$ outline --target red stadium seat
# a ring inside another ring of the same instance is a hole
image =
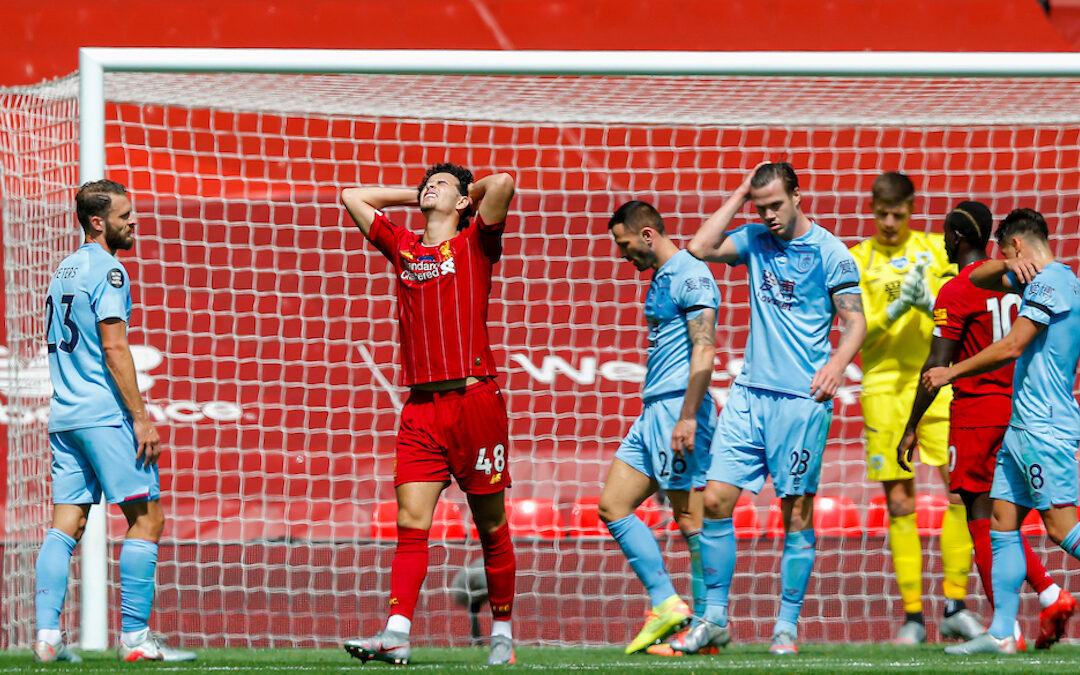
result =
[[[452,541],[466,539],[466,525],[459,506],[454,502],[442,499],[437,503],[434,513],[433,521],[429,536],[431,540]],[[378,502],[372,511],[371,524],[371,538],[377,540],[396,540],[397,532],[396,520],[397,506],[396,500]]]
[[[889,519],[886,504],[886,498],[884,494],[875,494],[869,501],[865,527],[868,536],[884,536],[888,535]]]
[[[820,495],[815,498],[813,522],[817,535],[860,537],[863,531],[858,509],[852,499],[846,496],[826,496]],[[766,537],[784,537],[784,528],[779,499],[774,499],[771,504],[766,529]]]
[[[507,516],[512,537],[528,537],[544,539],[559,539],[565,535],[562,519],[554,500],[541,498],[524,498],[522,499],[508,499],[506,504]]]
[[[599,519],[598,510],[599,495],[579,497],[572,506],[568,531],[568,537],[604,537],[609,536],[607,529]]]
[[[941,529],[944,515],[949,503],[947,496],[936,494],[917,494],[916,499],[916,524],[919,536],[939,536]],[[869,536],[884,536],[888,534],[889,520],[885,495],[879,494],[871,497],[866,522],[866,531]]]
[[[1046,530],[1041,515],[1036,509],[1031,509],[1021,525],[1021,534],[1028,536],[1046,535]]]
[[[945,495],[935,494],[917,494],[916,499],[916,523],[919,536],[936,536],[940,535],[944,514],[949,504],[949,500]]]
[[[863,532],[859,511],[852,499],[847,496],[826,496],[820,495],[815,498],[814,507],[814,528],[819,535],[834,536],[861,537]]]
[[[758,538],[761,534],[761,523],[756,509],[749,497],[745,495],[741,495],[733,511],[733,523],[735,531],[735,535],[737,539]]]

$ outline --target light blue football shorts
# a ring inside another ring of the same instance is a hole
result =
[[[1078,500],[1078,464],[1076,456],[1079,441],[1061,436],[1055,429],[1048,427],[1035,431],[1009,426],[998,454],[990,496],[995,499],[1001,499],[1022,506],[1043,511],[1053,506],[1076,505]]]
[[[717,419],[716,408],[711,397],[706,395],[698,411],[694,451],[676,459],[671,448],[672,434],[681,412],[684,396],[680,393],[647,402],[642,413],[634,422],[615,455],[634,469],[655,480],[660,489],[683,491],[704,487],[710,447],[713,440]]]
[[[724,482],[758,493],[764,485],[766,474],[771,475],[777,497],[816,494],[827,435],[832,419],[832,401],[817,402],[812,399],[774,391],[732,384],[728,400],[719,417],[718,430],[713,440],[711,464],[707,472],[707,480]]]
[[[131,421],[126,421],[122,425],[84,428],[51,433],[53,504],[94,504],[100,501],[102,489],[109,504],[154,500],[160,498],[160,484],[157,463],[147,466],[136,458],[137,447]]]

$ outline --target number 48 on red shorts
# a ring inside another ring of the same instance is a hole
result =
[[[440,392],[413,390],[402,410],[396,449],[395,486],[411,482],[448,482],[452,475],[462,490],[469,494],[488,494],[498,492],[510,486],[508,421],[505,402],[496,382],[490,379],[463,388]]]

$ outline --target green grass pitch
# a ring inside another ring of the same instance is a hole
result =
[[[770,657],[767,644],[732,646],[716,656],[667,658],[644,655],[625,656],[620,648],[586,648],[518,647],[516,666],[498,666],[497,670],[602,673],[708,673],[728,671],[742,673],[937,673],[1055,673],[1076,672],[1080,666],[1080,645],[1057,645],[1051,650],[1006,656],[951,657],[943,654],[943,645],[925,645],[913,648],[901,648],[885,645],[810,644],[801,646],[799,656]],[[364,665],[340,649],[198,649],[199,660],[185,664],[144,663],[132,664],[119,663],[113,652],[83,654],[83,664],[34,664],[27,650],[0,652],[0,673],[53,672],[89,673],[154,672],[277,673],[316,673],[416,671],[455,673],[486,670],[486,648],[416,648],[411,663],[404,668],[374,662]]]

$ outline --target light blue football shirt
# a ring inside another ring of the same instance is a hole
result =
[[[645,303],[645,314],[649,327],[647,367],[643,396],[644,402],[684,391],[687,387],[692,346],[687,329],[687,321],[701,313],[702,308],[717,308],[722,298],[709,266],[684,250],[680,250],[655,271]]]
[[[1025,430],[1039,430],[1051,426],[1063,437],[1080,440],[1080,409],[1073,394],[1080,349],[1080,283],[1067,265],[1055,262],[1048,265],[1024,288],[1019,315],[1045,327],[1028,345],[1017,361],[1014,373],[1014,389],[1011,425]]]
[[[123,265],[97,243],[86,243],[61,263],[49,284],[46,308],[48,353],[53,391],[50,408],[49,431],[56,432],[82,428],[122,424],[126,416],[125,408],[105,363],[98,322],[110,318],[119,318],[128,323],[132,308],[129,277]]]
[[[846,246],[830,232],[812,222],[807,234],[787,242],[773,235],[763,223],[749,223],[728,234],[738,250],[738,259],[734,264],[747,265],[750,288],[751,321],[743,368],[735,383],[810,398],[810,386],[815,373],[827,363],[831,353],[829,336],[835,313],[832,296],[838,293],[860,293],[858,268]]]

